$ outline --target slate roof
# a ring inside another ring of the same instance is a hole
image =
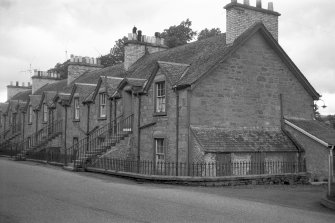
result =
[[[32,106],[33,110],[38,109],[40,102],[40,101],[42,97],[42,95],[30,95],[30,102]]]
[[[32,90],[30,90],[32,89],[21,92],[18,93],[11,98],[11,100],[29,101],[27,100],[29,100],[29,95],[33,94],[32,93]]]
[[[166,77],[168,81],[172,86],[176,85],[178,81],[182,78],[185,73],[190,65],[188,64],[171,63],[169,62],[158,61],[159,67],[160,68],[159,71],[166,76]]]
[[[199,76],[217,62],[218,62],[217,54],[222,54],[226,47],[225,34],[220,35],[203,40],[190,43],[180,46],[163,51],[147,55],[141,58],[134,64],[130,67],[127,78],[128,77],[146,79],[148,79],[155,68],[155,65],[158,61],[165,62],[185,64],[190,64],[190,67],[188,73],[189,78],[187,79],[189,83],[198,76]]]
[[[112,94],[116,91],[118,86],[123,79],[115,77],[108,77],[106,78],[106,82],[107,94],[111,96],[112,96]]]
[[[335,145],[335,129],[331,128],[325,124],[319,121],[315,120],[294,119],[293,119],[285,119],[297,126],[311,134],[329,144]]]
[[[120,64],[119,64],[94,71],[85,73],[73,81],[76,83],[84,83],[97,84],[99,80],[100,76],[115,77],[124,77],[125,75],[124,64],[122,63]]]
[[[194,42],[163,51],[143,56],[135,63],[130,67],[126,77],[148,79],[155,69],[156,65],[158,61],[186,64],[190,65],[187,71],[177,82],[177,86],[188,86],[193,84],[204,75],[216,67],[234,52],[249,38],[259,30],[266,40],[272,47],[283,61],[315,100],[319,98],[320,96],[285,52],[261,22],[256,23],[239,36],[232,44],[226,44],[226,38],[225,34],[219,35],[199,41]]]
[[[86,98],[93,92],[96,87],[96,84],[79,83],[75,83],[75,92],[72,92],[70,97],[69,100],[72,100],[75,96],[76,98],[76,92],[79,97],[79,101],[81,102],[85,101]],[[68,102],[71,103],[71,102],[72,101]]]
[[[278,152],[285,152],[289,151],[298,152],[297,148],[289,138],[281,131],[253,130],[229,130],[222,128],[218,128],[198,127],[192,126],[191,129],[195,136],[198,141],[206,152],[254,152],[258,151],[271,152],[275,151]]]
[[[6,112],[8,107],[8,103],[0,103],[0,110],[3,114],[4,113]]]

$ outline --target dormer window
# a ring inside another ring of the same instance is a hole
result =
[[[161,81],[163,82],[159,82],[155,83],[155,113],[161,114],[165,114],[166,110],[166,96],[165,85],[165,81]]]
[[[45,124],[48,120],[48,108],[45,102],[43,105],[43,121]]]
[[[33,110],[32,109],[32,105],[29,105],[28,110],[28,124],[32,124],[32,116]]]
[[[74,98],[74,120],[79,120],[80,118],[80,109],[79,98]]]
[[[106,93],[100,93],[99,96],[99,117],[102,118],[106,118]]]

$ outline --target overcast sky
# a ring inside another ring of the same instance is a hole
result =
[[[6,101],[6,86],[12,81],[29,82],[30,78],[29,72],[25,72],[32,63],[32,68],[46,70],[53,67],[58,62],[64,62],[66,58],[65,50],[70,54],[84,56],[97,57],[108,53],[116,40],[127,35],[135,24],[145,35],[153,35],[157,31],[162,31],[170,26],[175,25],[188,18],[192,21],[192,28],[197,31],[207,28],[218,27],[225,32],[226,14],[223,8],[231,0],[144,0],[140,1],[132,0],[0,0],[0,102]],[[335,0],[272,0],[275,10],[282,14],[279,19],[279,42],[286,52],[305,75],[312,85],[322,96],[328,108],[319,110],[323,114],[335,114],[335,12]],[[268,0],[263,0],[263,7],[267,7]],[[251,5],[255,5],[256,0],[250,0]],[[241,4],[244,0],[238,0]],[[324,104],[320,101],[319,106]]]

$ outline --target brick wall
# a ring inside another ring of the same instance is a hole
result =
[[[279,95],[283,93],[283,105],[284,115],[288,117],[297,117],[309,119],[313,116],[313,99],[277,55],[273,49],[267,44],[261,34],[256,33],[228,59],[221,64],[218,68],[203,79],[192,91],[191,104],[191,125],[215,126],[231,128],[247,128],[252,129],[263,128],[276,130],[280,130],[280,102]]]
[[[291,134],[296,140],[304,149],[305,150],[304,157],[306,161],[307,172],[311,173],[311,180],[317,179],[317,180],[321,181],[328,178],[328,165],[329,167],[328,158],[329,152],[327,148],[301,133],[291,127],[287,125],[285,125],[285,129],[291,133]]]
[[[226,42],[231,43],[241,34],[255,23],[258,22],[262,22],[265,26],[270,32],[277,41],[278,39],[278,13],[268,10],[240,4],[232,4],[232,6],[226,8]]]

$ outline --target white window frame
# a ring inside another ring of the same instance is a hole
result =
[[[155,159],[156,163],[161,162],[165,162],[165,138],[156,138],[154,140],[156,141],[154,142],[155,148]]]
[[[107,97],[106,93],[100,93],[99,96],[99,117],[102,118],[106,118],[107,110],[106,106],[107,104]]]
[[[74,98],[74,118],[75,120],[79,120],[80,118],[80,109],[79,98]]]
[[[29,105],[28,110],[28,124],[32,124],[32,113],[33,113],[32,109],[32,105]]]
[[[43,121],[45,124],[48,120],[48,108],[46,104],[47,103],[43,103]]]
[[[166,111],[166,90],[165,81],[155,82],[155,112],[158,113],[165,113]]]

